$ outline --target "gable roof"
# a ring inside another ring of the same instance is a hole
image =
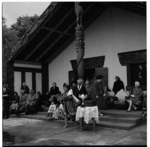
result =
[[[11,59],[11,61],[33,62],[36,63],[49,63],[55,59],[75,38],[76,17],[75,13],[74,2],[52,2],[35,23],[29,30],[25,35],[22,40],[21,44],[17,51]],[[81,4],[82,6],[84,11],[83,16],[83,22],[84,30],[107,9],[111,6],[121,9],[147,17],[146,16],[146,3],[144,2],[82,2]]]

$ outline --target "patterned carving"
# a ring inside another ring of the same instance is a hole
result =
[[[77,25],[81,26],[80,25],[82,26],[82,21],[83,9],[81,5],[80,6],[80,2],[75,2],[75,9],[76,17]]]
[[[75,28],[76,32],[75,35],[76,39],[76,43],[77,59],[77,64],[78,76],[79,78],[83,78],[84,76],[84,59],[83,61],[84,54],[85,50],[84,52],[85,47],[84,38],[84,32],[82,24],[82,17],[83,11],[82,7],[81,7],[79,2],[75,3],[75,11],[77,19],[77,27]]]
[[[146,62],[146,57],[147,59],[146,55],[147,56],[146,50],[140,50],[138,51],[129,52],[123,53],[119,53],[118,55],[120,63],[120,64],[124,66],[125,65],[136,63],[141,63]]]
[[[84,65],[85,69],[100,68],[104,66],[105,56],[101,56],[99,57],[87,58],[83,59],[84,61]],[[77,68],[77,61],[76,60],[72,60],[70,61],[73,69],[74,70],[78,69]]]
[[[143,85],[147,85],[145,84],[146,80],[142,78],[142,79],[143,80],[139,79],[139,71],[137,68],[140,66],[138,65],[144,65],[146,63],[147,53],[145,49],[143,50],[133,51],[129,52],[121,53],[118,54],[119,60],[121,65],[124,66],[126,65],[127,67],[127,85],[130,86],[134,85],[134,81],[136,80],[141,81],[139,82]],[[143,74],[145,75],[141,77],[147,78],[145,77],[147,76],[143,73],[147,73],[146,72],[142,72],[142,74]],[[146,69],[145,67],[144,69]],[[141,76],[141,72],[140,74]]]

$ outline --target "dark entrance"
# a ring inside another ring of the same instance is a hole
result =
[[[96,74],[97,77],[97,75],[102,73],[102,75],[106,73],[105,72],[101,72],[104,65],[105,57],[106,56],[98,56],[100,57],[85,58],[84,61],[84,81],[88,80],[91,81],[92,81]],[[72,71],[69,71],[69,82],[70,84],[73,80],[77,80],[78,79],[77,72],[77,62],[76,60],[72,60],[70,61],[73,69]],[[98,70],[99,69],[101,70]]]
[[[95,68],[91,68],[93,69],[85,69],[84,72],[84,81],[89,80],[90,81],[94,78],[95,74]]]

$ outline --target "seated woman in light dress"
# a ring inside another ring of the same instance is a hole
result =
[[[131,111],[131,107],[133,107],[135,111],[137,108],[135,105],[141,102],[142,98],[142,90],[143,89],[139,88],[140,84],[138,81],[135,81],[135,88],[134,88],[132,93],[131,91],[131,95],[127,98],[126,102],[127,101],[128,104],[129,102],[129,106],[127,112],[130,112]]]

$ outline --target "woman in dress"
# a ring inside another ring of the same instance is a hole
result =
[[[127,101],[128,104],[129,102],[129,106],[127,112],[130,112],[131,111],[131,107],[133,107],[135,111],[137,108],[135,105],[140,102],[141,102],[142,94],[142,90],[143,89],[139,88],[140,84],[138,81],[135,81],[135,88],[134,88],[132,93],[131,94],[129,98],[128,97],[126,101]]]
[[[64,92],[61,99],[63,104],[65,119],[65,124],[64,128],[66,128],[68,125],[68,117],[70,117],[74,120],[75,120],[76,110],[75,102],[72,95],[72,90],[70,88],[69,84],[65,83],[63,85]]]

